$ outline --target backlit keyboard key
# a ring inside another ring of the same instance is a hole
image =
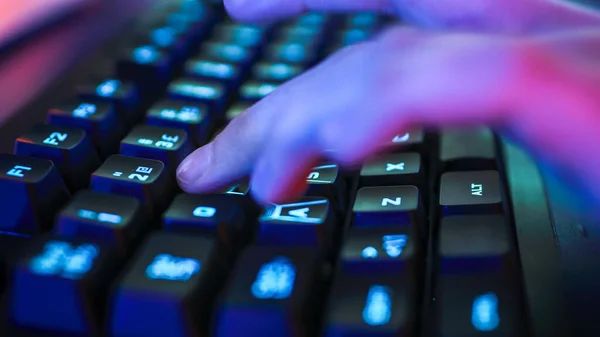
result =
[[[68,204],[61,212],[58,217],[56,228],[57,233],[64,237],[80,238],[90,240],[98,240],[117,247],[121,253],[127,252],[139,240],[145,229],[146,216],[140,202],[132,197],[94,192],[90,190],[84,190],[75,195]]]
[[[449,336],[470,336],[474,337],[493,336],[520,336],[523,332],[523,320],[525,316],[522,311],[522,304],[518,283],[508,275],[499,273],[471,273],[457,275],[445,276],[438,278],[437,292],[434,294],[437,317],[437,322],[428,321],[428,325],[436,331],[432,336],[444,337]]]
[[[500,176],[497,171],[466,171],[462,172],[456,172],[446,173],[441,176],[440,195],[439,201],[445,215],[454,214],[477,213],[491,213],[502,212],[503,208]]]
[[[253,78],[260,81],[273,82],[284,82],[289,80],[298,75],[303,71],[302,67],[295,65],[283,63],[265,62],[261,62],[253,66],[252,71]]]
[[[119,141],[124,134],[123,126],[112,104],[97,100],[90,100],[72,99],[49,110],[46,122],[53,125],[72,127],[81,129],[85,131],[92,141],[100,156],[104,158],[118,150]]]
[[[314,167],[308,175],[306,180],[308,184],[308,190],[306,195],[311,196],[321,196],[326,197],[330,200],[334,201],[338,206],[346,204],[346,185],[338,166],[334,164],[327,164],[315,167]]]
[[[153,159],[162,161],[165,165],[168,171],[174,174],[180,162],[192,152],[194,148],[190,139],[184,130],[174,128],[145,125],[141,125],[136,127],[121,141],[120,154],[127,156]]]
[[[442,163],[445,170],[477,170],[496,169],[496,153],[494,135],[491,130],[484,128],[479,128],[475,129],[447,129],[442,131],[440,135],[440,147],[439,158]]]
[[[227,266],[222,264],[223,256],[217,248],[216,240],[202,237],[197,237],[181,234],[156,232],[149,237],[138,251],[117,285],[110,306],[109,332],[111,336],[120,337],[140,336],[153,337],[179,337],[204,335],[206,330],[213,302],[223,281],[223,272]]]
[[[353,228],[345,239],[341,252],[341,258],[343,269],[346,274],[356,276],[378,274],[390,274],[405,273],[416,274],[418,265],[418,260],[420,252],[419,247],[419,241],[415,238],[412,229],[400,226],[395,227]]]
[[[120,78],[131,80],[137,83],[138,87],[142,89],[146,92],[153,93],[164,87],[171,77],[174,65],[172,57],[166,52],[155,46],[151,45],[139,45],[134,47],[124,49],[122,54],[117,62],[117,73]]]
[[[181,194],[177,196],[163,216],[163,228],[168,231],[206,235],[210,237],[215,236],[226,246],[229,251],[237,250],[250,241],[254,231],[250,222],[238,200],[228,195],[199,195]]]
[[[240,89],[240,99],[251,102],[254,102],[262,99],[278,88],[278,84],[272,83],[253,81],[249,81],[244,83]]]
[[[138,158],[120,155],[112,155],[106,159],[100,168],[93,173],[91,183],[91,188],[96,191],[104,193],[113,193],[136,197],[140,200],[150,215],[155,215],[159,214],[167,207],[174,188],[172,180],[165,170],[164,164],[159,161],[148,159]]]
[[[334,236],[339,233],[334,211],[328,199],[319,197],[304,197],[295,202],[284,204],[273,204],[265,208],[264,212],[259,218],[259,230],[257,240],[257,244],[293,246],[296,245],[325,248],[330,248],[333,243]]]
[[[55,215],[68,200],[70,194],[58,171],[51,161],[43,159],[6,154],[0,154],[0,203],[0,212],[2,216],[0,227],[2,231],[32,234],[48,230],[53,226]]]
[[[252,104],[248,102],[239,102],[229,108],[225,113],[226,119],[229,122],[242,113],[252,106]]]
[[[16,139],[15,146],[15,154],[19,155],[35,157],[51,160],[56,166],[68,187],[72,192],[89,186],[90,175],[101,163],[99,157],[85,131],[75,128],[43,124],[37,124],[27,133]]]
[[[387,337],[402,336],[414,336],[417,320],[417,293],[408,278],[403,276],[389,277],[365,275],[359,278],[352,278],[341,275],[336,277],[330,294],[323,337],[383,336]]]
[[[380,21],[380,17],[377,13],[369,12],[365,12],[361,13],[357,13],[351,15],[346,18],[346,26],[354,28],[373,28],[378,25]]]
[[[381,187],[365,187],[358,190],[353,207],[355,227],[366,227],[386,225],[417,225],[420,221],[420,194],[418,188],[414,186],[385,186]]]
[[[280,62],[299,65],[311,65],[316,59],[316,53],[314,49],[310,44],[292,43],[275,43],[269,45],[266,51],[265,57],[267,61],[274,62]]]
[[[211,80],[224,81],[231,87],[238,85],[241,80],[241,74],[239,66],[235,64],[197,58],[188,60],[185,64],[185,73],[187,77]]]
[[[120,262],[116,253],[110,247],[84,240],[49,237],[42,240],[34,240],[16,264],[11,276],[10,319],[12,324],[24,330],[52,333],[59,335],[98,335],[103,328],[103,316],[110,283],[117,273]]]
[[[213,37],[218,40],[227,43],[238,44],[247,47],[254,47],[259,45],[266,36],[266,29],[256,26],[235,24],[233,23],[219,24],[214,30]]]
[[[237,64],[244,68],[253,61],[255,57],[255,53],[252,48],[248,48],[237,44],[214,42],[207,42],[202,45],[200,52],[196,57],[217,61]]]
[[[438,244],[441,261],[441,272],[452,273],[469,272],[487,270],[514,270],[515,266],[509,224],[503,215],[463,215],[443,217],[441,221]]]
[[[413,148],[417,148],[423,144],[425,136],[423,129],[416,128],[407,132],[397,134],[391,139],[389,144],[392,148],[397,149],[403,151]]]
[[[132,82],[119,80],[114,78],[108,78],[101,80],[93,80],[78,87],[79,97],[85,100],[90,99],[96,99],[106,101],[113,104],[124,122],[131,125],[139,119],[137,108],[139,103],[139,95],[138,88]]]
[[[207,104],[211,109],[211,114],[215,114],[218,115],[222,110],[227,98],[227,94],[225,86],[218,82],[201,80],[197,80],[189,78],[180,78],[170,83],[168,87],[168,96],[173,99],[198,102]]]
[[[148,111],[146,117],[146,123],[149,125],[169,127],[177,128],[185,130],[192,139],[196,145],[202,145],[207,141],[211,124],[211,119],[208,113],[208,108],[205,104],[193,102],[174,100],[161,100],[153,105]]]
[[[321,27],[317,26],[306,26],[290,25],[278,31],[274,41],[281,43],[297,43],[306,45],[309,44],[317,44],[319,39],[322,32]]]
[[[422,182],[425,174],[420,154],[413,152],[408,153],[392,153],[379,155],[368,160],[364,163],[360,172],[360,186],[378,186],[410,184],[419,186]]]
[[[230,277],[230,282],[224,292],[223,301],[219,303],[216,313],[216,337],[262,336],[315,336],[315,320],[323,303],[319,292],[322,285],[317,253],[312,248],[252,247],[244,251],[239,259],[235,270]]]

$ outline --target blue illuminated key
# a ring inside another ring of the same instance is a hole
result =
[[[104,78],[106,79],[92,80],[77,87],[79,97],[85,100],[92,99],[97,99],[113,103],[121,119],[129,125],[131,125],[139,119],[139,113],[138,109],[139,101],[139,94],[138,89],[135,84],[129,81],[125,81],[115,78]]]
[[[328,199],[321,197],[305,197],[296,201],[285,204],[274,204],[267,206],[259,218],[259,231],[257,237],[257,243],[267,245],[297,245],[323,248],[332,245],[332,241],[339,228],[336,222],[335,213]]]
[[[175,199],[167,210],[163,215],[163,228],[168,231],[188,233],[204,235],[211,237],[216,236],[226,246],[229,251],[237,250],[251,241],[253,230],[253,225],[249,220],[244,211],[243,205],[235,198],[229,195],[200,195],[180,194]]]
[[[203,44],[197,57],[217,61],[237,64],[242,68],[244,68],[252,62],[256,58],[256,53],[253,48],[249,48],[238,44],[230,43],[212,42],[208,42]]]
[[[89,190],[83,190],[76,194],[58,216],[56,227],[57,233],[62,236],[94,240],[98,240],[117,247],[120,252],[128,252],[132,245],[139,241],[141,234],[148,229],[145,222],[146,216],[139,201],[132,197],[101,193]]]
[[[242,113],[248,109],[252,104],[248,102],[238,102],[230,107],[225,113],[226,119],[229,122]]]
[[[239,92],[240,99],[246,101],[251,102],[255,102],[260,100],[270,94],[278,88],[278,84],[274,83],[262,82],[252,80],[243,84],[240,89]]]
[[[441,277],[437,279],[438,284],[434,294],[436,300],[433,305],[437,315],[431,323],[431,327],[436,327],[432,336],[471,336],[475,337],[492,336],[518,336],[523,335],[526,315],[523,311],[523,301],[520,290],[520,278],[513,274],[501,273],[468,273]]]
[[[159,214],[167,207],[173,193],[174,185],[170,176],[165,170],[165,166],[162,162],[155,160],[119,155],[112,155],[106,159],[102,166],[95,171],[92,175],[91,184],[91,188],[96,191],[104,193],[111,193],[132,196],[141,201],[145,209],[151,215]]]
[[[329,304],[325,317],[325,327],[323,337],[361,337],[380,336],[384,337],[407,336],[413,336],[416,332],[418,294],[412,283],[402,276],[388,277],[364,275],[360,277],[348,277],[339,274],[335,279],[329,298]]]
[[[317,45],[320,39],[323,32],[321,26],[315,25],[311,26],[293,25],[294,24],[285,26],[278,30],[275,41],[281,43],[297,43],[307,45],[314,44],[312,45]]]
[[[400,273],[408,273],[415,274],[419,265],[420,250],[419,243],[414,236],[411,229],[401,226],[392,227],[352,228],[345,239],[341,252],[341,259],[344,272],[350,275],[358,276],[368,274],[389,274],[394,275]]]
[[[365,187],[358,190],[354,203],[353,209],[354,215],[354,227],[361,227],[393,225],[415,226],[415,228],[422,223],[420,216],[421,206],[419,189],[414,186],[383,186],[381,187]]]
[[[58,171],[51,161],[44,159],[7,154],[0,154],[0,212],[2,219],[0,226],[0,231],[34,234],[48,230],[53,226],[54,217],[68,200],[70,194]]]
[[[116,286],[110,306],[109,332],[111,336],[118,337],[143,336],[150,337],[177,337],[200,336],[207,327],[210,317],[209,313],[219,289],[223,283],[223,272],[227,266],[218,248],[216,239],[179,234],[158,232],[149,237],[135,255],[124,275]]]
[[[212,121],[208,113],[208,107],[204,104],[195,102],[176,100],[161,100],[153,105],[148,111],[146,115],[146,124],[150,125],[176,128],[185,130],[197,146],[204,145],[208,139]]]
[[[190,139],[186,132],[180,129],[147,125],[138,125],[121,141],[120,154],[128,156],[159,160],[165,164],[167,170],[174,174],[180,162],[192,152],[194,148]]]
[[[170,83],[167,90],[169,98],[173,99],[198,102],[207,104],[211,109],[211,114],[215,114],[218,115],[222,110],[228,98],[226,88],[223,84],[215,81],[199,80],[188,78],[180,78]]]
[[[48,112],[46,120],[48,124],[78,128],[84,130],[91,139],[101,158],[104,158],[113,153],[118,151],[119,140],[124,136],[123,126],[119,119],[115,109],[110,103],[95,99],[91,100],[71,99],[53,108]]]
[[[374,12],[363,12],[350,15],[346,18],[346,27],[350,28],[354,28],[371,29],[377,27],[381,22],[381,16]]]
[[[195,78],[220,81],[226,82],[230,88],[236,87],[240,83],[242,76],[239,66],[233,63],[229,63],[209,60],[200,58],[189,59],[185,64],[185,74],[190,77]]]
[[[266,37],[267,29],[263,27],[233,23],[223,23],[214,28],[213,38],[226,43],[237,44],[247,47],[257,47],[263,40]]]
[[[316,60],[317,54],[314,48],[311,44],[293,43],[273,43],[268,46],[265,55],[266,60],[272,62],[280,62],[299,65],[309,66]]]
[[[16,139],[14,150],[15,154],[41,158],[51,160],[60,172],[68,188],[73,192],[89,186],[90,175],[93,170],[100,166],[100,160],[98,155],[85,131],[77,128],[68,127],[44,124],[37,124],[25,134]]]
[[[112,248],[89,241],[56,237],[49,237],[32,242],[31,246],[27,246],[24,254],[19,259],[11,275],[10,304],[9,314],[12,325],[24,330],[31,330],[65,336],[70,335],[87,336],[98,335],[104,327],[103,313],[106,307],[106,300],[111,282],[117,275],[120,259]]]
[[[303,70],[303,68],[297,65],[290,64],[278,62],[261,62],[254,65],[252,69],[252,74],[254,79],[261,81],[270,82],[283,82],[287,81],[300,74]]]
[[[154,45],[149,44],[145,45],[139,45],[129,48],[124,49],[117,63],[117,75],[121,78],[131,80],[137,84],[139,88],[148,93],[153,93],[163,88],[171,78],[173,70],[173,58],[165,51]]]
[[[313,316],[318,318],[319,309],[323,304],[320,294],[323,278],[319,271],[320,264],[315,250],[310,248],[258,247],[250,247],[244,251],[238,261],[223,295],[223,300],[219,303],[216,313],[216,337],[260,336],[316,336]]]

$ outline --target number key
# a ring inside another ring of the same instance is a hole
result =
[[[160,214],[167,206],[173,191],[173,185],[172,180],[169,175],[165,173],[165,167],[162,162],[155,160],[118,155],[112,155],[93,173],[91,183],[91,188],[96,191],[106,193],[112,193],[132,196],[139,199],[151,215]]]
[[[208,113],[208,107],[200,103],[186,101],[162,100],[153,105],[148,111],[146,117],[146,123],[149,125],[169,127],[181,129],[185,130],[197,145],[204,145],[208,138],[211,125],[211,119]]]
[[[138,88],[133,83],[113,78],[107,78],[99,80],[94,79],[78,87],[79,96],[83,99],[97,99],[113,103],[122,120],[131,125],[136,122],[138,118],[137,111],[139,100]]]

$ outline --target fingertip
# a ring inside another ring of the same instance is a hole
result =
[[[212,145],[209,143],[193,152],[184,159],[178,167],[176,174],[177,181],[182,190],[189,193],[199,192],[202,187],[202,177],[209,168],[211,159],[209,147]]]

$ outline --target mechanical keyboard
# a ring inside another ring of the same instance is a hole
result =
[[[44,118],[14,140],[13,150],[0,154],[0,254],[1,336],[19,337],[88,336],[100,337],[259,336],[444,336],[564,336],[562,305],[553,258],[556,251],[542,183],[534,166],[521,151],[486,128],[430,130],[417,127],[390,139],[391,151],[369,159],[356,171],[323,162],[306,177],[310,189],[296,202],[259,207],[251,198],[247,181],[241,181],[221,191],[203,195],[182,194],[175,181],[175,168],[191,151],[207,142],[243,110],[340,48],[367,39],[395,20],[372,13],[310,13],[283,22],[261,25],[239,24],[228,18],[222,6],[194,1],[157,1],[125,28],[103,52],[101,60],[88,63],[86,77],[71,87],[72,93],[44,107]]]

